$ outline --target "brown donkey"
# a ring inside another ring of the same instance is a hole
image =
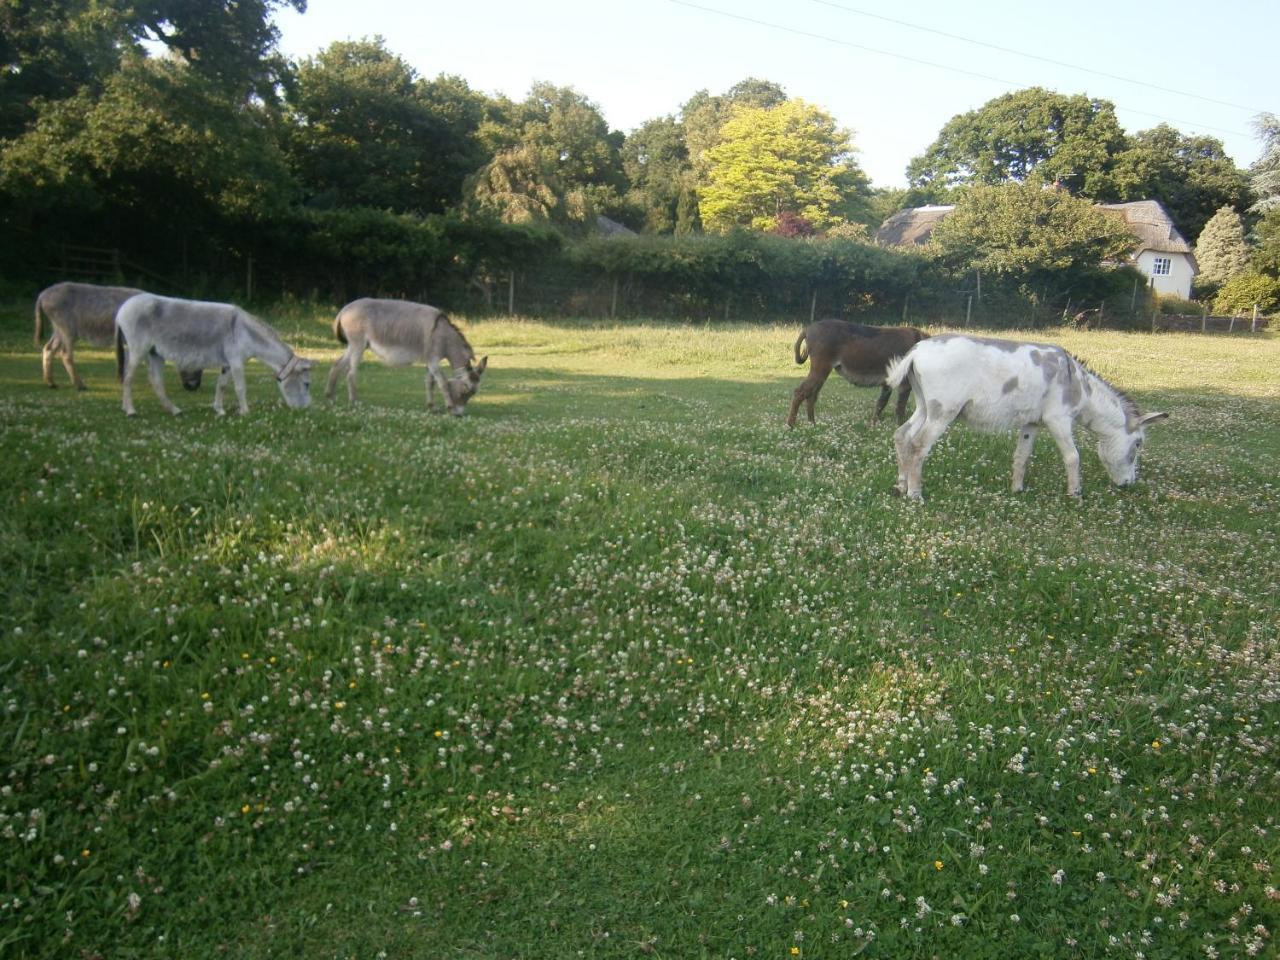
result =
[[[809,376],[795,389],[786,424],[793,428],[801,402],[805,404],[808,420],[814,423],[814,407],[819,392],[833,369],[850,382],[859,386],[881,386],[881,391],[870,423],[877,423],[893,389],[886,384],[886,371],[890,361],[903,355],[928,335],[913,327],[876,327],[835,319],[823,319],[807,326],[795,341],[794,350],[796,364],[810,360]],[[897,423],[902,424],[906,418],[906,406],[911,384],[904,379],[900,388],[896,408]]]

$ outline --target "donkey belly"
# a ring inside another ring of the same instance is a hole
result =
[[[369,343],[369,347],[377,358],[388,366],[397,367],[409,365],[423,360],[422,351],[418,349],[386,343],[371,339]]]
[[[845,379],[856,386],[870,387],[882,385],[885,380],[885,370],[850,369],[844,365],[838,364],[833,368]]]

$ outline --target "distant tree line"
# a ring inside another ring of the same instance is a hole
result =
[[[340,297],[358,292],[487,298],[504,274],[542,272],[674,289],[668,308],[685,303],[692,316],[729,292],[762,306],[771,297],[761,276],[787,279],[786,302],[828,294],[835,310],[896,309],[913,290],[960,291],[976,271],[1024,299],[1079,300],[1115,283],[1099,276],[1098,261],[1116,255],[1123,240],[1091,218],[1088,202],[1159,198],[1189,240],[1222,208],[1238,215],[1245,248],[1226,257],[1229,272],[1275,278],[1280,259],[1275,117],[1258,121],[1268,153],[1251,174],[1237,169],[1212,137],[1188,137],[1165,125],[1128,137],[1119,129],[1111,103],[1033,89],[1015,92],[953,119],[910,168],[908,190],[874,190],[858,164],[852,137],[825,111],[765,80],[747,79],[718,95],[698,90],[671,115],[650,119],[628,134],[611,129],[595,104],[572,88],[536,82],[521,102],[475,91],[460,76],[422,76],[378,38],[337,42],[297,63],[280,56],[272,15],[283,6],[305,11],[305,0],[47,0],[0,4],[0,270],[12,282],[49,276],[67,243],[117,248],[148,274],[207,291],[250,283],[255,271],[265,291]],[[924,202],[955,202],[961,207],[924,254],[875,249],[869,235],[891,212]],[[641,236],[605,242],[594,238],[603,216]]]

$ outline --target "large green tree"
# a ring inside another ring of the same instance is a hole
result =
[[[1243,222],[1239,214],[1231,207],[1223,207],[1209,220],[1196,242],[1195,253],[1198,266],[1197,285],[1214,290],[1226,281],[1248,269],[1250,260]]]
[[[1262,145],[1262,154],[1251,168],[1252,187],[1258,199],[1253,209],[1258,212],[1266,213],[1280,207],[1280,119],[1274,113],[1262,113],[1255,119],[1254,126]]]
[[[307,0],[42,0],[6,0],[0,3],[0,138],[16,137],[36,119],[41,105],[66,99],[84,91],[99,92],[127,55],[142,53],[144,42],[159,43],[205,79],[237,97],[253,96],[271,103],[286,65],[275,49],[279,34],[271,20],[274,10],[285,5],[304,12]]]
[[[1131,251],[1136,241],[1120,218],[1106,214],[1086,200],[1070,196],[1065,191],[1043,188],[1037,184],[1011,184],[973,186],[962,193],[953,211],[940,221],[931,234],[930,247],[944,262],[956,268],[975,268],[1022,284],[1069,283],[1071,276],[1096,271],[1103,261],[1117,259]]]
[[[868,182],[854,159],[850,133],[837,127],[831,115],[799,99],[788,100],[771,108],[739,107],[721,129],[720,142],[706,153],[707,175],[701,190],[701,216],[707,230],[722,231],[738,226],[762,230],[775,229],[784,216],[798,217],[817,229],[860,218],[868,212]]]
[[[433,80],[422,80],[411,66],[387,49],[381,37],[338,42],[299,64],[288,97],[287,153],[309,203],[322,207],[370,206],[397,212],[433,213],[443,211],[461,201],[463,181],[487,159],[476,133],[485,115],[486,99],[457,77],[441,76]]]
[[[619,213],[626,186],[620,151],[623,135],[610,130],[598,107],[572,88],[537,82],[524,102],[503,106],[480,133],[496,150],[491,160],[469,181],[468,191],[473,209],[508,222],[550,222],[563,227],[589,230],[597,213]]]
[[[162,256],[174,249],[175,241],[193,238],[203,241],[282,210],[291,198],[291,182],[268,116],[257,106],[229,100],[217,84],[179,60],[131,54],[95,94],[87,90],[44,106],[32,127],[0,152],[0,193],[7,199],[9,224],[68,238],[115,244],[136,252],[143,250]]]
[[[637,211],[647,232],[686,234],[692,232],[697,225],[695,217],[691,215],[696,208],[696,181],[680,121],[668,116],[647,121],[627,136],[622,148],[622,163],[629,185],[627,200]]]
[[[1212,136],[1188,136],[1165,123],[1138,133],[1130,139],[1128,147],[1114,157],[1111,174],[1113,194],[1094,198],[1127,201],[1155,198],[1162,203],[1183,235],[1189,240],[1198,237],[1216,210],[1224,206],[1244,210],[1250,202],[1250,189],[1247,177],[1226,154],[1221,142]]]
[[[1109,170],[1112,156],[1124,148],[1124,136],[1110,102],[1079,95],[1063,95],[1037,87],[1018,91],[991,100],[982,107],[951,119],[924,153],[911,161],[906,172],[913,187],[936,189],[968,184],[994,184],[1010,182],[1058,183],[1075,194],[1091,197],[1106,197],[1111,189]]]

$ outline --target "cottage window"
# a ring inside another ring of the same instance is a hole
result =
[[[1166,276],[1170,274],[1171,270],[1171,258],[1163,257],[1156,257],[1153,261],[1153,268],[1152,272],[1153,276]]]

